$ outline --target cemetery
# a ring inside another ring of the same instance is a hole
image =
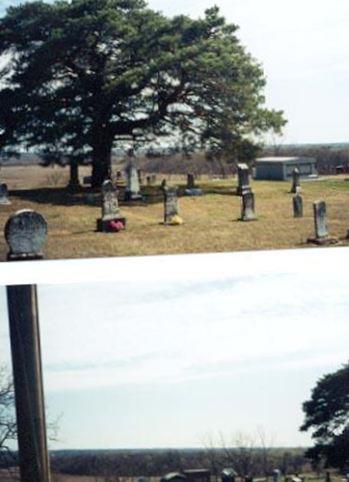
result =
[[[298,248],[320,245],[348,245],[349,214],[347,206],[349,191],[349,183],[345,174],[321,177],[313,180],[305,180],[295,168],[290,179],[283,181],[261,181],[253,178],[247,165],[240,164],[236,176],[230,175],[225,178],[189,173],[168,174],[141,172],[136,167],[119,165],[114,168],[112,179],[106,181],[101,188],[92,188],[85,182],[89,171],[88,167],[79,168],[81,186],[75,193],[66,188],[69,174],[67,168],[43,168],[39,166],[4,166],[1,171],[0,223],[4,227],[9,217],[19,210],[30,209],[40,213],[45,219],[49,228],[46,250],[47,259],[90,257],[145,255]],[[327,228],[315,232],[314,202],[321,200],[326,203],[326,218]],[[5,238],[0,240],[0,258],[3,262],[6,258]],[[56,174],[55,184],[50,178]]]
[[[321,177],[310,181],[303,179],[297,167],[293,170],[291,178],[286,181],[260,181],[252,177],[250,167],[240,163],[236,176],[230,175],[225,179],[206,175],[195,175],[191,173],[168,174],[141,172],[136,167],[119,165],[115,167],[112,179],[106,181],[101,188],[92,188],[85,183],[89,167],[80,168],[81,186],[75,193],[66,188],[69,173],[67,168],[45,169],[39,166],[4,166],[1,171],[2,192],[0,199],[0,223],[4,227],[9,216],[22,209],[32,209],[44,217],[49,227],[46,251],[47,259],[168,254],[298,248],[320,245],[348,245],[347,234],[349,227],[347,200],[349,193],[349,184],[345,174]],[[319,200],[326,202],[326,221],[328,225],[328,235],[316,235],[313,203]],[[0,258],[3,262],[6,258],[5,238],[0,240]],[[58,177],[54,185],[50,177],[54,174]]]

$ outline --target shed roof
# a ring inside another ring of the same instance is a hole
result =
[[[270,162],[274,163],[278,163],[283,162],[281,163],[288,162],[305,162],[314,161],[315,163],[315,159],[310,157],[298,156],[287,157],[283,156],[273,156],[269,157],[265,157],[257,158],[256,161],[258,163],[270,163]]]

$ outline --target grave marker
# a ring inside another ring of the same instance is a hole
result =
[[[255,201],[254,194],[252,191],[248,190],[242,192],[241,201],[241,218],[238,220],[245,221],[252,221],[257,219],[255,212]]]
[[[8,198],[8,189],[6,184],[5,183],[1,183],[0,186],[0,204],[2,205],[6,205],[11,204],[11,203]]]
[[[278,469],[274,469],[272,473],[273,477],[273,482],[281,482],[282,478],[281,475],[281,471]]]
[[[303,199],[301,195],[300,195],[298,191],[295,196],[293,198],[293,213],[295,218],[299,218],[303,217]]]
[[[121,215],[118,203],[118,198],[117,196],[118,192],[116,187],[114,187],[111,180],[106,180],[102,185],[102,218],[97,219],[97,230],[103,232],[116,232],[121,230],[125,228],[126,224],[126,218]]]
[[[165,185],[162,188],[164,195],[164,225],[173,225],[182,224],[182,220],[179,215],[178,206],[178,199],[177,195],[178,189],[177,187],[170,187]]]
[[[221,482],[235,482],[235,479],[238,475],[236,471],[232,468],[224,468],[221,473]]]
[[[291,193],[295,193],[300,192],[300,173],[298,168],[295,168],[292,172],[292,178]]]
[[[133,201],[142,200],[142,197],[140,193],[140,186],[138,172],[136,166],[130,161],[125,170],[126,174],[126,182],[125,197],[125,201]]]
[[[239,164],[237,164],[238,184],[236,193],[241,196],[245,190],[246,191],[251,190],[250,186],[249,171],[247,164],[243,163]]]
[[[314,216],[315,234],[315,238],[308,238],[308,242],[310,242],[321,245],[332,244],[336,244],[338,241],[338,239],[334,237],[330,237],[328,230],[326,212],[326,203],[321,200],[314,202],[313,207]]]

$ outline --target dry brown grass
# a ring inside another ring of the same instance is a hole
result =
[[[163,217],[163,207],[160,197],[157,202],[146,205],[122,206],[122,212],[127,218],[127,230],[116,234],[95,233],[96,220],[100,215],[99,204],[93,206],[85,204],[86,192],[73,196],[58,187],[49,186],[50,169],[36,167],[4,167],[1,171],[1,180],[7,183],[10,190],[14,191],[11,196],[12,205],[0,207],[0,225],[2,230],[9,215],[19,209],[28,208],[36,210],[45,216],[50,228],[45,253],[47,259],[165,254],[212,252],[228,252],[232,251],[307,247],[306,239],[314,234],[312,204],[315,199],[324,199],[327,205],[330,235],[345,238],[349,225],[349,184],[343,175],[312,182],[303,182],[304,215],[303,219],[294,219],[292,212],[292,196],[289,192],[290,182],[252,182],[256,198],[257,222],[241,222],[237,220],[240,214],[240,199],[233,194],[236,180],[209,180],[203,177],[199,184],[207,193],[202,197],[181,197],[179,201],[180,213],[185,223],[180,226],[164,226],[160,224]],[[68,171],[60,168],[58,185],[63,187],[68,177]],[[5,260],[7,250],[5,239],[0,238],[0,259]],[[184,185],[186,178],[173,176],[169,182]],[[89,168],[84,168],[83,176],[89,174]],[[349,244],[343,239],[342,244]]]

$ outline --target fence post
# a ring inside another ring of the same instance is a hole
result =
[[[50,482],[50,470],[46,434],[45,410],[44,401],[38,312],[37,291],[36,285],[16,285],[7,287],[7,293],[11,348],[15,394],[20,472],[22,482]],[[8,255],[8,261],[43,259],[42,247],[46,239],[47,225],[43,217],[39,214],[30,210],[23,210],[16,213],[8,219],[5,228],[5,237],[10,249]]]

